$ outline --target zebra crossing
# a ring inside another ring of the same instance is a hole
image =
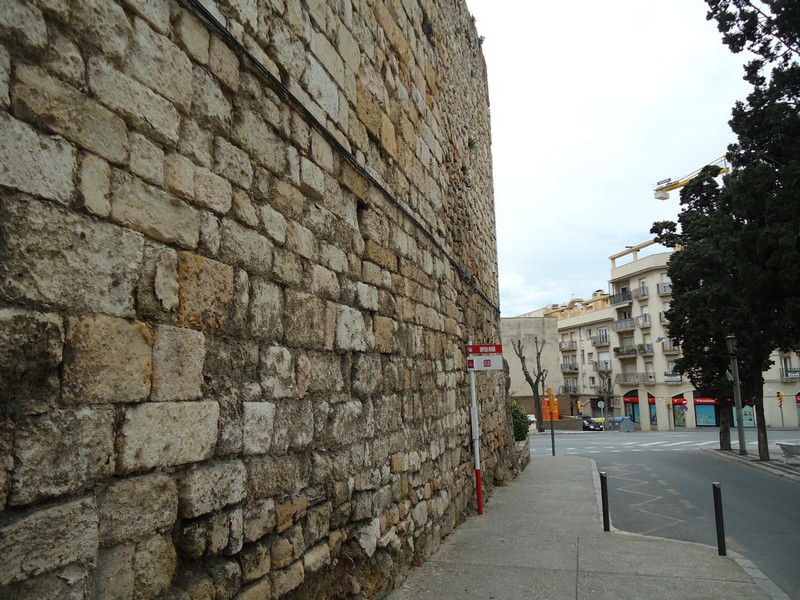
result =
[[[668,440],[656,441],[630,441],[613,444],[597,443],[576,445],[560,440],[559,453],[567,455],[572,454],[602,454],[632,452],[661,452],[693,450],[718,447],[719,443],[717,439],[699,441],[694,440],[672,441]],[[539,448],[531,448],[532,453],[550,452],[550,446]],[[747,442],[747,446],[757,446],[757,442]]]

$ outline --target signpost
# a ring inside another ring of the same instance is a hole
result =
[[[467,367],[469,374],[471,401],[471,428],[474,451],[476,486],[477,504],[478,514],[483,515],[482,481],[481,481],[479,429],[477,403],[475,384],[475,371],[502,370],[502,344],[474,344],[471,335],[466,346],[467,360]]]

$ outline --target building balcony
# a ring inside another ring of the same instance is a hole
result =
[[[662,342],[662,347],[664,354],[680,354],[680,347],[672,338]]]
[[[616,375],[615,382],[621,385],[651,385],[656,383],[656,376],[654,372],[631,372],[629,373],[621,373]]]
[[[649,296],[649,288],[646,286],[640,286],[642,287],[632,289],[632,296],[634,299],[641,300],[647,299]]]
[[[565,351],[573,351],[577,349],[577,340],[568,340],[564,341],[559,341],[559,348],[562,352]]]
[[[661,312],[659,314],[659,322],[662,324],[668,324],[669,322],[668,318],[667,318],[665,313]]]
[[[626,319],[612,321],[612,330],[618,332],[622,331],[626,331],[635,329],[636,324],[634,318],[628,318]]]
[[[613,350],[615,357],[619,358],[630,357],[634,357],[639,354],[638,345],[632,345],[628,346],[615,347]]]
[[[616,375],[615,382],[621,385],[629,385],[645,383],[648,381],[648,374],[644,373],[636,372],[630,372],[628,373],[620,373]]]
[[[781,381],[795,381],[800,380],[800,369],[796,368],[783,369],[782,367],[781,372]]]
[[[678,373],[670,372],[664,372],[664,382],[667,384],[679,384],[683,382],[682,375]]]
[[[642,328],[650,327],[651,323],[650,314],[644,314],[635,318],[636,326]]]
[[[638,347],[640,355],[647,356],[652,356],[654,353],[653,343],[646,343],[642,344]]]
[[[595,371],[602,373],[607,373],[611,371],[611,361],[607,360],[599,360],[597,361],[593,361],[593,367]]]
[[[577,363],[570,362],[566,362],[561,364],[561,373],[577,373],[579,369]]]
[[[611,295],[609,299],[612,306],[630,303],[632,299],[632,291],[625,291],[620,293]]]
[[[591,337],[591,342],[594,347],[605,347],[610,345],[610,339],[608,335],[597,335]]]
[[[576,383],[566,383],[559,387],[559,394],[569,394],[574,395],[580,393],[580,386]]]
[[[658,295],[663,296],[672,295],[672,283],[659,283],[657,286]]]

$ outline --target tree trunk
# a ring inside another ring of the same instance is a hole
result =
[[[534,412],[536,419],[537,430],[540,434],[544,432],[544,426],[543,422],[539,389],[538,388],[538,381],[534,381],[528,369],[523,347],[520,339],[515,342],[512,339],[512,346],[520,361],[524,377],[531,388],[534,399]]]
[[[754,399],[757,433],[758,449],[759,459],[763,461],[770,461],[769,452],[768,441],[766,424],[764,415],[763,396],[763,392],[758,391]]]
[[[720,401],[720,427],[719,431],[720,445],[720,450],[731,450],[731,436],[732,414],[732,403],[726,399]]]

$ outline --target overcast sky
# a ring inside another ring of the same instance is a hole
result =
[[[466,0],[480,35],[485,37],[483,48],[488,70],[493,142],[492,148],[502,317],[513,316],[575,297],[589,297],[594,289],[606,289],[610,266],[609,256],[653,237],[648,231],[655,220],[676,219],[679,207],[677,191],[665,202],[653,199],[654,182],[682,176],[720,157],[735,139],[727,123],[735,101],[745,99],[749,87],[742,79],[743,57],[733,55],[723,44],[715,22],[705,21],[707,6],[703,0],[587,0],[557,1]]]

